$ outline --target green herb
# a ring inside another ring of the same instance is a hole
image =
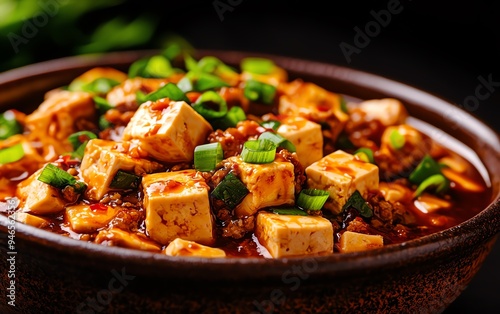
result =
[[[8,138],[16,134],[18,134],[22,132],[22,127],[20,123],[16,120],[14,115],[11,111],[7,111],[1,115],[0,116],[0,140],[3,140]]]
[[[389,137],[391,146],[395,149],[398,150],[404,147],[406,141],[404,137],[398,130],[394,129],[390,134]]]
[[[205,118],[208,119],[220,118],[224,116],[228,111],[226,102],[221,95],[214,91],[205,91],[196,101],[192,107],[196,111]]]
[[[352,207],[359,211],[362,217],[369,218],[373,216],[373,212],[371,208],[364,199],[358,190],[356,190],[349,198],[347,202],[343,205],[342,211],[346,211],[348,208]]]
[[[230,209],[234,209],[243,199],[249,192],[244,183],[231,172],[229,172],[224,178],[216,187],[212,192],[211,196],[215,198],[223,201]]]
[[[410,173],[409,177],[409,181],[414,184],[420,184],[427,178],[433,175],[438,174],[442,174],[440,165],[427,153],[422,159],[415,169]]]
[[[222,161],[223,157],[223,152],[221,144],[218,142],[214,143],[210,143],[196,146],[194,150],[194,165],[196,170],[201,171],[209,171],[214,170],[217,164]]]
[[[241,158],[244,162],[256,164],[261,164],[270,163],[274,161],[276,152],[276,145],[272,141],[265,139],[258,140],[250,140],[245,142],[241,154]]]
[[[308,216],[308,214],[304,211],[300,209],[296,208],[272,208],[269,210],[273,213],[281,215],[291,215]]]
[[[297,206],[306,210],[321,210],[324,205],[328,199],[330,195],[328,191],[317,189],[302,189],[297,198]]]
[[[296,149],[294,144],[285,138],[281,135],[277,133],[267,131],[262,133],[261,133],[258,138],[259,140],[264,139],[266,139],[272,141],[277,147],[281,147],[288,150],[290,152],[296,152]]]
[[[252,57],[248,57],[241,60],[240,66],[242,70],[248,72],[256,74],[266,75],[272,73],[276,66],[272,60],[264,58]]]
[[[450,187],[450,183],[449,181],[444,175],[440,174],[434,174],[424,180],[418,187],[413,196],[415,198],[419,197],[423,192],[430,189],[434,189],[437,194],[445,193],[449,188]]]
[[[273,104],[276,93],[276,87],[272,85],[264,83],[254,80],[249,80],[245,82],[244,92],[244,96],[253,102],[260,102],[269,105]]]
[[[118,170],[112,180],[109,186],[110,188],[115,189],[121,189],[125,190],[130,189],[137,189],[139,186],[141,181],[141,177],[121,170]]]
[[[74,187],[76,192],[82,192],[86,187],[85,183],[78,181],[71,175],[67,172],[54,165],[49,163],[42,170],[38,178],[36,178],[40,181],[50,185],[56,188],[61,189],[65,188],[66,186],[70,186]]]
[[[23,147],[21,143],[0,150],[0,165],[6,164],[10,163],[15,162],[23,158],[25,153]]]
[[[145,95],[139,91],[136,95],[139,103],[143,103],[149,101],[156,101],[163,98],[168,98],[173,101],[184,101],[189,104],[191,103],[183,91],[178,88],[176,84],[169,82],[157,90]]]

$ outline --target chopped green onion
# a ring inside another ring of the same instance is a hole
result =
[[[94,96],[93,99],[97,109],[101,115],[102,114],[103,114],[109,110],[113,108],[114,108],[107,100],[103,98],[98,96]]]
[[[185,66],[188,71],[198,71],[200,70],[198,64],[198,63],[191,55],[187,54],[185,54],[184,58]]]
[[[369,148],[363,147],[358,149],[354,152],[354,156],[356,156],[360,159],[366,162],[370,163],[375,164],[373,151]]]
[[[345,133],[341,133],[338,137],[336,142],[335,145],[338,149],[347,150],[352,150],[356,149],[356,147]]]
[[[178,56],[182,53],[183,49],[179,44],[175,43],[174,44],[170,44],[160,53],[169,60],[172,61]]]
[[[138,98],[138,102],[143,103],[149,101],[156,101],[163,98],[168,98],[173,101],[184,101],[189,104],[191,103],[183,91],[178,88],[176,84],[169,82],[157,90],[146,95],[137,94]]]
[[[20,123],[16,120],[13,112],[9,110],[4,113],[0,116],[0,140],[3,140],[8,138],[13,135],[18,134],[22,132],[22,127]]]
[[[270,140],[263,139],[261,140],[250,140],[245,142],[241,153],[241,157],[244,162],[257,164],[261,164],[270,163],[274,161],[276,152],[276,145]]]
[[[271,130],[277,131],[279,127],[281,124],[281,122],[276,120],[267,120],[269,121],[264,121],[260,123],[260,125],[268,129],[273,129]]]
[[[183,92],[196,91],[200,92],[217,89],[223,87],[229,86],[229,84],[218,77],[212,74],[194,71],[190,71],[179,81],[177,85]]]
[[[243,199],[249,192],[244,183],[230,171],[224,178],[216,187],[212,192],[211,196],[215,198],[223,201],[230,209],[234,209]]]
[[[258,140],[265,139],[272,141],[277,147],[281,147],[288,150],[290,152],[296,152],[296,149],[294,144],[279,134],[272,132],[268,131],[261,133],[260,136],[259,135]]]
[[[128,75],[130,78],[139,77],[146,77],[143,72],[146,67],[149,60],[149,59],[150,58],[146,57],[137,60],[131,64],[128,71]]]
[[[150,58],[144,70],[149,76],[157,78],[164,78],[168,77],[173,74],[173,70],[169,60],[165,56],[161,55],[155,55]]]
[[[0,150],[0,165],[6,164],[18,161],[24,157],[24,151],[23,147],[21,143]]]
[[[222,64],[222,61],[217,58],[213,56],[205,56],[198,61],[198,68],[202,71],[208,73],[214,73],[217,69],[220,64]]]
[[[285,215],[293,215],[308,216],[308,214],[303,210],[296,208],[274,208],[270,209],[274,214]]]
[[[223,152],[222,145],[218,142],[214,143],[210,143],[196,146],[194,150],[194,165],[196,170],[201,171],[209,171],[214,170],[217,164],[222,161],[223,157]]]
[[[321,210],[323,206],[328,199],[330,195],[328,191],[317,189],[302,189],[297,198],[297,203],[296,201],[297,206],[306,210]]]
[[[435,174],[425,179],[418,187],[413,196],[414,198],[418,197],[426,190],[431,189],[435,189],[435,192],[438,194],[446,192],[449,188],[450,184],[449,180],[443,175],[441,174]]]
[[[81,86],[81,90],[87,92],[99,95],[102,95],[107,93],[115,86],[119,85],[121,83],[117,81],[109,78],[101,77]]]
[[[99,127],[100,130],[104,130],[113,126],[113,125],[109,120],[108,121],[104,115],[100,115],[98,123]]]
[[[264,58],[252,57],[248,57],[241,60],[240,64],[242,71],[250,72],[250,73],[266,75],[272,73],[272,72],[275,68],[275,63],[271,60]]]
[[[244,111],[241,107],[237,106],[232,106],[224,116],[218,119],[214,119],[209,121],[213,127],[215,129],[219,129],[226,130],[227,128],[234,127],[236,126],[238,122],[246,120],[246,115]]]
[[[248,99],[254,102],[260,102],[264,104],[270,105],[273,103],[276,93],[276,87],[272,85],[261,82],[254,80],[249,80],[245,83],[244,92],[244,96]]]
[[[115,189],[137,189],[139,186],[141,181],[141,177],[121,170],[118,170],[112,180],[109,186],[110,188]]]
[[[433,175],[437,174],[441,174],[441,168],[439,165],[430,155],[426,154],[414,170],[410,173],[409,177],[409,181],[414,184],[420,184],[427,178]]]
[[[180,70],[172,68],[170,61],[166,56],[162,55],[154,55],[154,56],[142,58],[138,60],[131,64],[129,68],[128,75],[131,78],[135,77],[154,78],[165,78]]]
[[[87,142],[91,139],[96,139],[97,137],[95,133],[88,131],[80,131],[69,135],[68,140],[72,145],[74,150],[75,150],[83,144]]]
[[[357,189],[349,198],[342,208],[343,213],[344,212],[350,207],[352,207],[359,211],[360,215],[364,217],[369,218],[373,216],[373,212],[371,208],[364,199],[361,194]]]
[[[193,105],[193,109],[205,118],[208,119],[220,118],[224,116],[228,111],[227,107],[227,103],[221,95],[214,91],[206,91],[201,95]]]
[[[398,130],[394,129],[389,136],[390,141],[391,145],[394,149],[398,150],[404,147],[406,141],[404,137]]]
[[[347,103],[342,95],[338,96],[340,97],[340,107],[342,111],[342,112],[347,113],[348,113],[348,110]]]
[[[54,165],[49,163],[43,169],[37,179],[40,181],[50,185],[56,188],[61,189],[67,186],[73,186],[77,192],[82,192],[86,187],[85,183],[78,181],[71,175],[69,173]]]
[[[67,140],[72,144],[74,152],[73,152],[71,156],[77,158],[82,159],[84,154],[85,148],[89,140],[97,138],[96,134],[93,133],[89,131],[80,131],[70,135]]]

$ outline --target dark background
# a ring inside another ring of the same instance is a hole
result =
[[[474,94],[480,76],[500,83],[500,4],[494,1],[418,1],[400,0],[398,14],[391,14],[391,18],[359,53],[352,54],[348,63],[339,45],[343,42],[354,46],[355,26],[364,29],[366,24],[374,20],[371,11],[387,10],[388,4],[397,1],[261,1],[257,0],[183,1],[110,1],[105,5],[82,1],[59,0],[60,4],[44,25],[37,28],[37,34],[17,46],[18,52],[14,52],[11,33],[22,35],[22,28],[29,19],[13,22],[2,29],[0,71],[35,62],[70,55],[118,50],[161,48],[170,36],[181,36],[196,48],[241,50],[276,54],[332,63],[373,73],[423,89],[462,107],[465,97]],[[500,248],[498,243],[474,280],[446,313],[500,313]],[[500,126],[498,108],[500,104],[500,87],[471,112],[499,132]],[[40,2],[30,1],[40,9]],[[134,27],[126,28],[131,23]]]

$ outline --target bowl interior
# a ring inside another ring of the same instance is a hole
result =
[[[498,134],[482,122],[443,99],[407,85],[372,74],[328,64],[263,54],[252,53],[251,55],[269,58],[287,70],[291,78],[299,78],[316,83],[329,90],[361,99],[392,97],[400,99],[406,106],[411,116],[420,121],[424,121],[466,145],[484,166],[485,175],[489,178],[493,192],[490,205],[478,215],[456,227],[399,245],[392,245],[372,251],[347,254],[340,254],[314,259],[320,266],[315,273],[343,273],[364,268],[387,268],[405,261],[416,261],[430,252],[438,254],[454,246],[456,242],[473,235],[480,241],[485,241],[496,235],[500,229],[499,209],[500,185],[500,143]],[[18,225],[17,236],[38,244],[42,248],[82,256],[99,256],[98,260],[81,260],[82,265],[102,267],[103,263],[126,263],[138,272],[148,273],[147,265],[162,270],[165,275],[178,275],[181,270],[190,270],[182,276],[224,277],[233,278],[230,271],[220,274],[221,267],[238,273],[238,277],[255,278],[258,268],[258,278],[282,274],[283,268],[295,264],[302,264],[307,258],[294,258],[271,260],[247,258],[221,259],[185,258],[173,258],[157,254],[114,247],[106,247],[70,239],[26,225]],[[130,63],[143,56],[154,54],[158,51],[146,50],[74,57],[45,62],[21,68],[0,74],[0,94],[2,98],[1,109],[14,108],[28,113],[40,104],[46,91],[68,84],[72,79],[89,69],[98,66],[110,66],[127,72]],[[249,54],[244,52],[200,50],[198,56],[211,55],[217,56],[224,62],[234,65]],[[0,226],[6,226],[6,218],[0,215]],[[204,265],[193,272],[193,265]]]

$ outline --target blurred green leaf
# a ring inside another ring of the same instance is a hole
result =
[[[146,15],[142,15],[131,22],[129,22],[122,17],[117,17],[100,25],[90,39],[92,42],[77,49],[77,53],[82,54],[109,51],[115,49],[119,49],[136,46],[148,42],[153,34],[158,20]]]

